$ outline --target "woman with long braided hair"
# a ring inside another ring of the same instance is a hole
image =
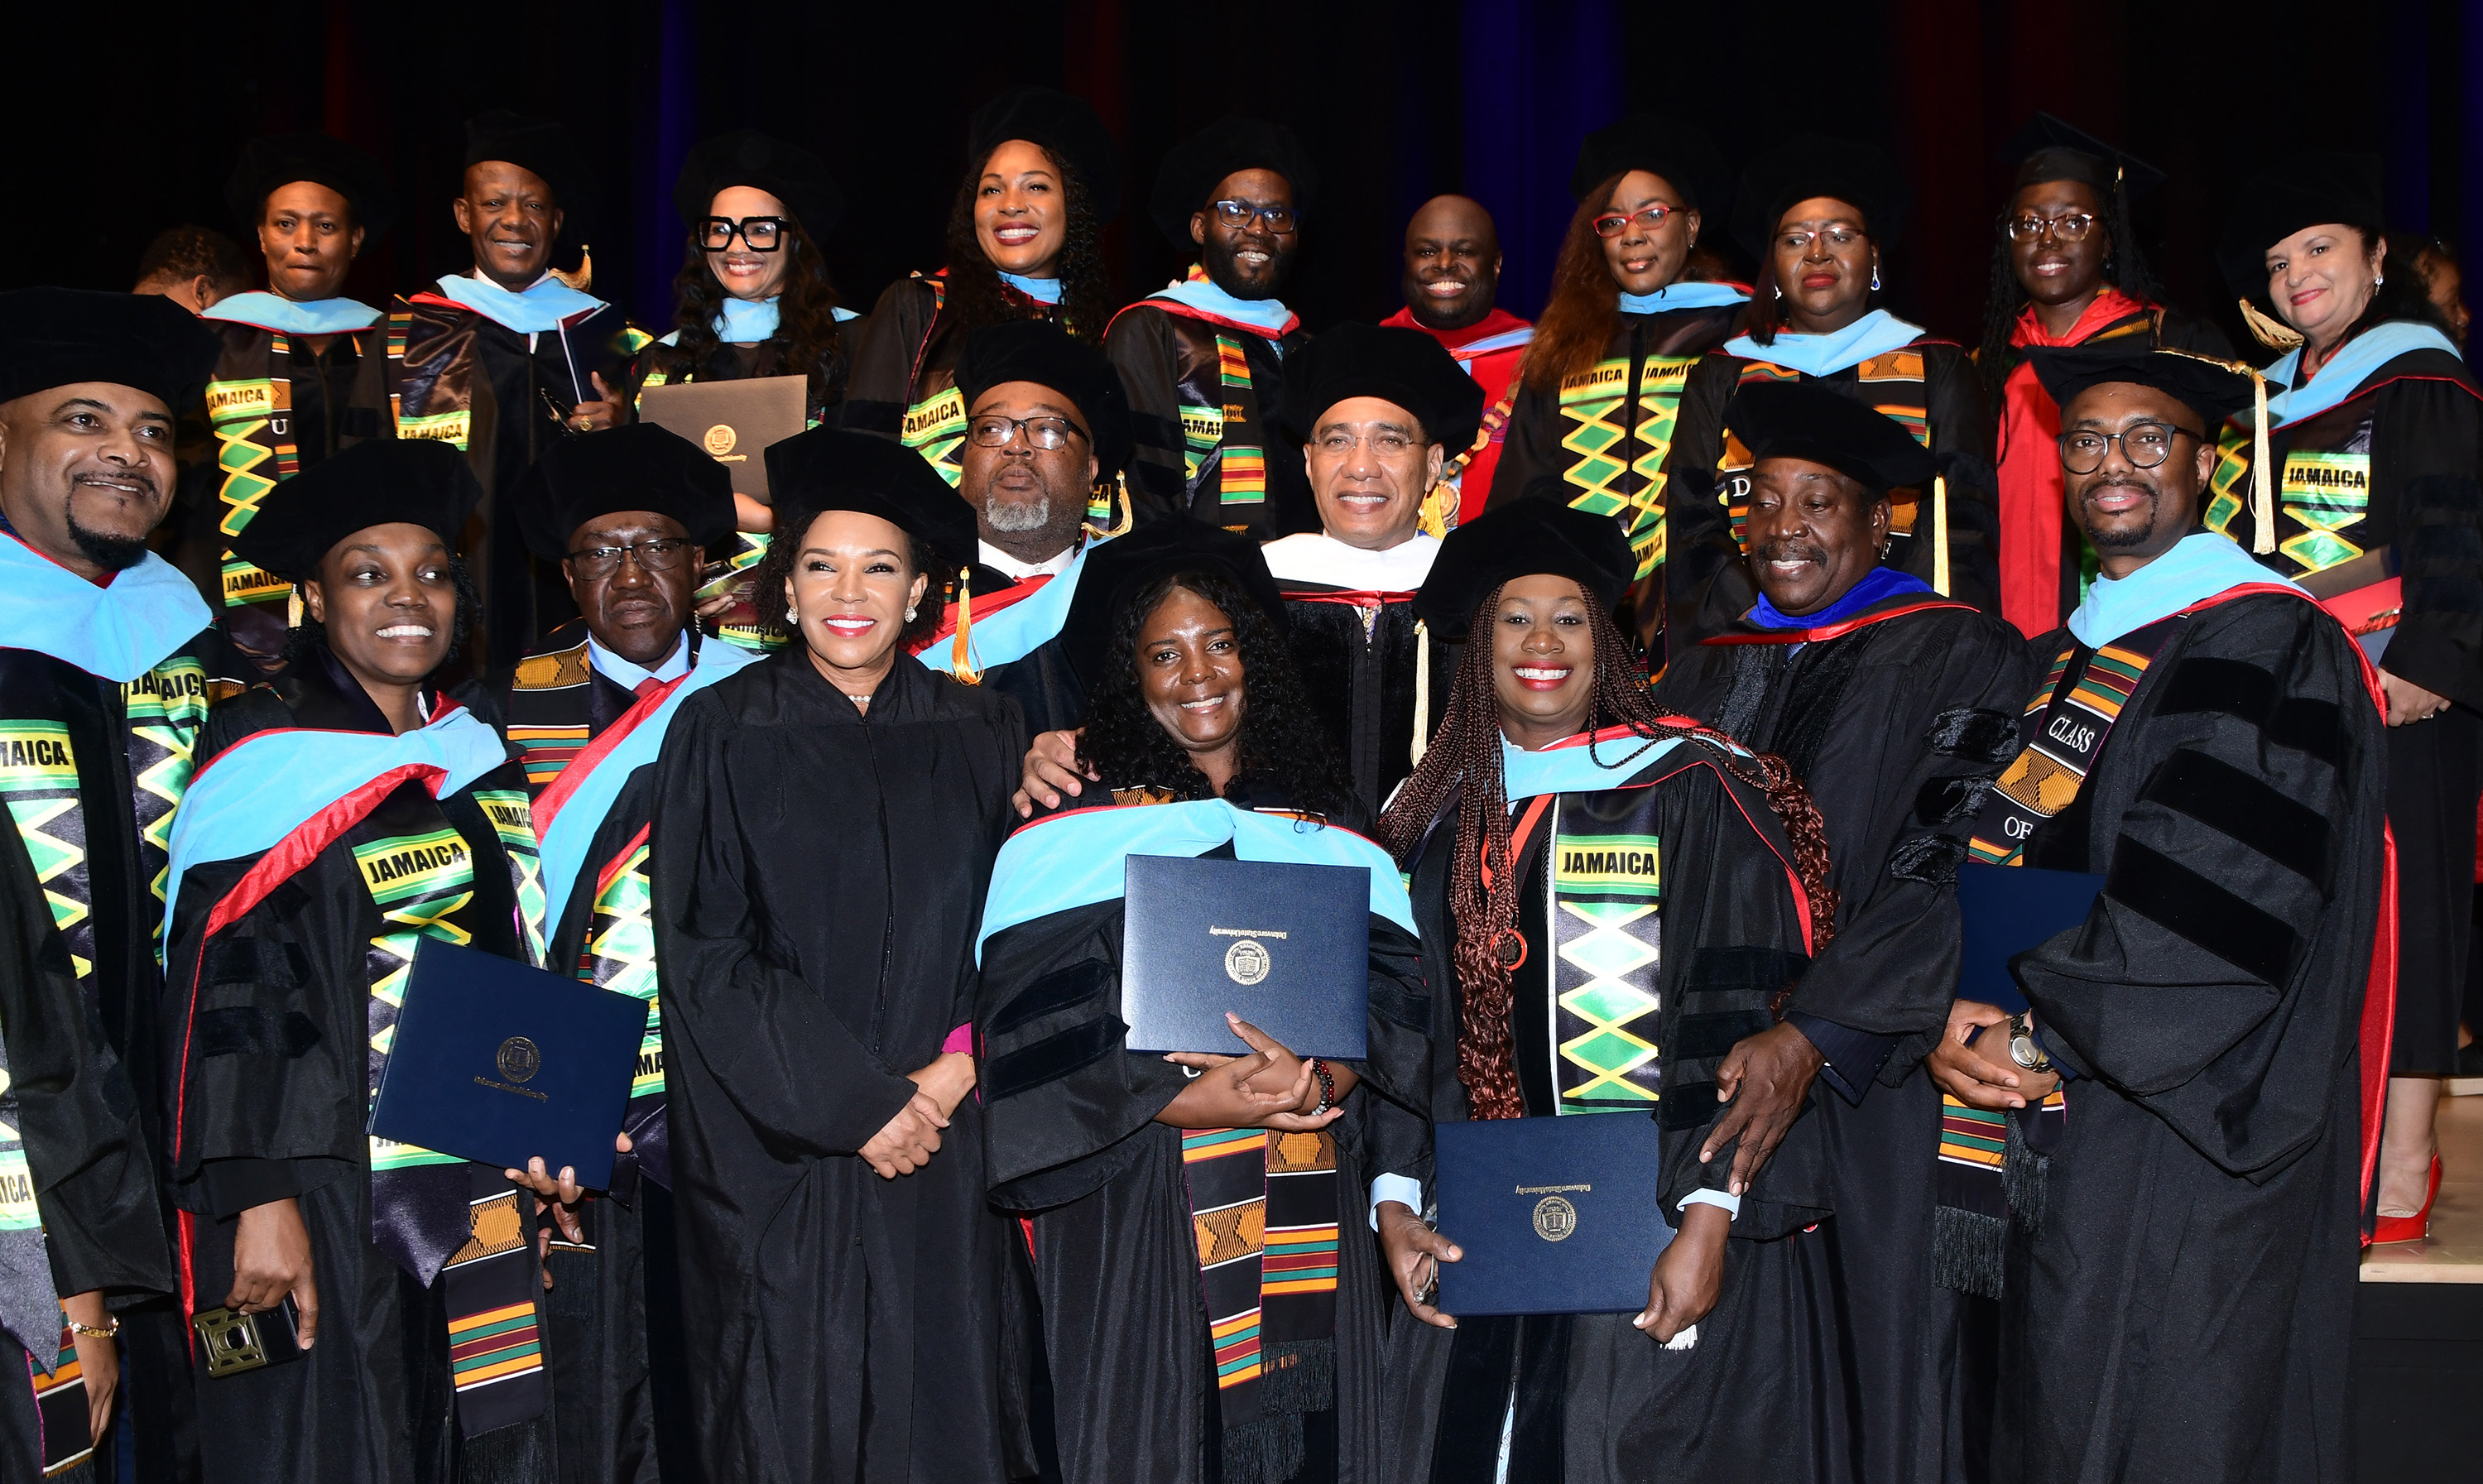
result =
[[[1487,1480],[1506,1438],[1508,1480],[1594,1481],[1657,1477],[1811,1479],[1841,1450],[1838,1368],[1820,1240],[1798,1235],[1827,1214],[1821,1153],[1800,1120],[1761,1170],[1736,1169],[1731,1142],[1702,1162],[1699,1148],[1723,1113],[1718,1070],[1734,1044],[1774,1024],[1782,994],[1834,930],[1825,832],[1806,793],[1784,766],[1687,719],[1659,713],[1609,612],[1633,571],[1628,545],[1611,519],[1542,500],[1488,513],[1451,535],[1416,602],[1434,629],[1467,636],[1441,729],[1380,820],[1379,835],[1408,874],[1431,997],[1431,1121],[1612,1114],[1616,1150],[1652,1116],[1660,1126],[1662,1219],[1680,1229],[1650,1276],[1648,1304],[1640,1314],[1446,1315],[1428,1300],[1441,1263],[1460,1260],[1455,1232],[1429,1228],[1430,1126],[1374,1105],[1374,1217],[1386,1265],[1415,1319],[1391,1335],[1392,1479]]]

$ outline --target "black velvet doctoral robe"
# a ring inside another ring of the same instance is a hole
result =
[[[657,771],[652,840],[656,946],[666,999],[667,1079],[689,1368],[702,1464],[708,1479],[972,1484],[1028,1471],[1004,1417],[1003,1379],[1017,1374],[1003,1329],[1011,1225],[983,1202],[984,1112],[971,1097],[959,1104],[928,1167],[884,1181],[856,1153],[914,1095],[906,1073],[929,1064],[973,1010],[975,934],[992,860],[1005,832],[1027,740],[1013,702],[898,659],[863,714],[795,647],[692,696],[671,728]]]
[[[1657,690],[1660,702],[1786,759],[1810,789],[1828,829],[1839,932],[1801,978],[1786,1013],[1829,1060],[1811,1114],[1828,1145],[1835,1219],[1824,1229],[1837,1284],[1839,1329],[1850,1353],[1858,1464],[1866,1480],[1936,1482],[1979,1472],[1989,1425],[1989,1371],[1971,1375],[1969,1417],[1954,1416],[1959,1305],[1984,1305],[1933,1283],[1934,1178],[1942,1099],[1919,1061],[1943,1029],[1959,973],[1960,928],[1953,885],[1983,786],[2016,754],[2018,717],[2034,681],[2021,636],[2002,622],[1921,592],[1881,599],[1809,643],[1781,642],[1808,630],[1772,631],[1746,621],[1676,656]]]
[[[463,1439],[455,1412],[444,1277],[425,1285],[373,1240],[374,1188],[366,1126],[373,1084],[370,967],[373,941],[391,932],[354,855],[355,847],[453,828],[471,858],[472,900],[449,915],[476,948],[525,961],[508,859],[477,792],[522,792],[523,772],[512,761],[438,801],[420,781],[408,781],[238,918],[209,936],[211,914],[269,853],[203,862],[184,874],[171,923],[170,984],[159,1020],[171,1188],[181,1212],[182,1283],[197,1312],[221,1307],[232,1282],[237,1215],[246,1208],[288,1196],[298,1199],[321,1303],[315,1346],[298,1361],[213,1378],[195,1355],[203,1475],[209,1482],[280,1480],[425,1484],[484,1480],[511,1484],[548,1470],[551,1437],[539,1419]],[[252,735],[278,728],[387,733],[381,711],[323,649],[212,710],[198,748],[201,766]],[[419,1179],[430,1209],[444,1204],[461,1224],[467,1196],[512,1189],[495,1169],[448,1163],[397,1172]],[[518,1200],[525,1245],[534,1244],[533,1197]]]
[[[2013,961],[2050,1056],[2069,1070],[2066,1128],[2050,1153],[2042,1208],[2013,1211],[2002,1321],[2001,1393],[1994,1478],[2001,1481],[2339,1480],[2350,1477],[2348,1394],[2360,1210],[2358,1038],[2382,886],[2383,729],[2343,629],[2298,596],[2253,595],[2197,612],[2146,671],[2073,803],[2028,837],[2026,865],[2103,873],[2107,884],[2087,922]],[[2067,643],[2055,634],[2034,646],[2045,661]]]
[[[1467,1319],[1452,1332],[1392,1314],[1382,1478],[1453,1484],[1492,1480],[1514,1368],[1516,1421],[1508,1478],[1511,1484],[1635,1484],[1641,1480],[1802,1481],[1850,1479],[1846,1365],[1834,1333],[1828,1240],[1809,1228],[1829,1216],[1830,1188],[1816,1113],[1804,1113],[1742,1200],[1727,1244],[1721,1296],[1688,1352],[1666,1351],[1622,1313]],[[1659,993],[1664,1124],[1660,1219],[1677,1226],[1680,1202],[1695,1191],[1725,1188],[1734,1144],[1701,1166],[1696,1152],[1719,1116],[1712,1075],[1732,1043],[1768,1025],[1770,998],[1803,970],[1808,944],[1787,868],[1792,853],[1761,792],[1722,775],[1710,746],[1687,741],[1629,777],[1626,786],[1561,796],[1563,811],[1628,811],[1640,788],[1656,787],[1663,894]],[[1453,794],[1410,864],[1431,1017],[1430,1120],[1462,1121],[1471,1115],[1455,1049],[1462,1014],[1449,896],[1457,802]],[[1376,1105],[1375,1167],[1419,1179],[1432,1206],[1430,1126]],[[1550,958],[1543,886],[1551,832],[1537,831],[1527,854],[1520,923],[1532,965]],[[1547,982],[1519,968],[1512,1029],[1523,1073],[1551,1037]],[[1551,1115],[1549,1076],[1527,1090],[1527,1116]]]

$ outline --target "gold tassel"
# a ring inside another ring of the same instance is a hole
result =
[[[1418,517],[1418,529],[1423,534],[1442,539],[1456,526],[1460,499],[1458,490],[1444,478],[1428,492],[1422,504]]]
[[[1943,597],[1951,595],[1950,556],[1944,476],[1935,474],[1933,512],[1934,539],[1934,565],[1933,587]]]
[[[2238,302],[2247,328],[2263,346],[2283,354],[2301,348],[2306,342],[2303,335],[2282,322],[2258,310],[2247,297]]]
[[[2255,531],[2252,550],[2255,555],[2271,555],[2276,549],[2270,456],[2266,378],[2254,368],[2250,372],[2254,385],[2254,438],[2252,506]]]
[[[1427,725],[1428,708],[1430,639],[1427,624],[1418,619],[1416,627],[1417,649],[1417,663],[1415,682],[1413,734],[1411,741],[1411,763],[1418,768],[1428,749],[1428,731]]]
[[[952,648],[952,672],[955,678],[966,685],[980,685],[981,674],[973,667],[970,656],[971,612],[971,568],[961,568],[959,573],[959,588],[957,601],[957,620]]]
[[[288,629],[301,628],[307,617],[303,590],[298,583],[288,589],[286,622]]]
[[[1089,505],[1090,517],[1082,525],[1083,535],[1094,540],[1111,540],[1127,534],[1135,524],[1134,504],[1128,494],[1125,472],[1110,482],[1097,486],[1098,490],[1106,492],[1106,507],[1109,528],[1098,527],[1091,518],[1092,501]]]
[[[573,290],[581,293],[591,292],[593,274],[590,245],[580,244],[581,260],[579,268],[574,272],[567,272],[556,269],[550,270],[553,278]]]

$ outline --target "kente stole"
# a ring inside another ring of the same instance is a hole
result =
[[[1182,1129],[1184,1169],[1212,1339],[1222,1425],[1228,1432],[1277,1415],[1325,1410],[1332,1365],[1322,1365],[1312,1351],[1333,1344],[1339,1235],[1336,1141],[1331,1132]]]
[[[2292,425],[2276,486],[2277,560],[2262,559],[2283,576],[2296,580],[2350,562],[2365,554],[2363,524],[2370,495],[2373,398],[2356,397]],[[2228,422],[2219,434],[2217,466],[2211,477],[2203,523],[2211,530],[2229,536],[2248,506],[2247,486],[2254,435],[2241,418]],[[2234,539],[2247,543],[2248,533]]]
[[[1899,349],[1869,358],[1855,368],[1863,403],[1907,428],[1923,447],[1930,448],[1927,386],[1924,358],[1920,350]],[[1739,438],[1726,429],[1717,472],[1717,499],[1726,506],[1734,543],[1748,555],[1743,534],[1750,497],[1749,472],[1756,460]],[[1890,535],[1911,537],[1920,515],[1923,490],[1901,489],[1890,491],[1891,513]],[[1738,385],[1804,380],[1800,370],[1755,359],[1745,364]]]
[[[1260,407],[1242,330],[1190,315],[1188,306],[1170,299],[1153,298],[1141,302],[1167,312],[1180,354],[1176,392],[1184,440],[1185,484],[1193,502],[1205,485],[1212,480],[1220,513],[1215,522],[1239,530],[1260,516],[1267,494],[1266,444]],[[1205,281],[1204,271],[1194,263],[1188,272],[1190,281]]]
[[[1551,1069],[1557,1115],[1652,1111],[1660,1097],[1661,871],[1657,815],[1660,790],[1640,788],[1593,794],[1537,796],[1546,809],[1551,853],[1543,874],[1550,952],[1541,969],[1551,1020]]]

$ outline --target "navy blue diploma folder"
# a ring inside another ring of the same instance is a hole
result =
[[[550,1174],[573,1166],[579,1185],[600,1189],[607,1187],[647,1019],[647,1002],[481,951],[424,938],[417,947],[367,1128],[371,1135],[494,1167],[523,1169],[531,1156],[542,1155]]]
[[[2102,875],[1965,861],[1957,873],[1957,900],[1962,918],[1962,938],[1958,997],[1991,1004],[2014,1014],[2027,1009],[2027,1003],[2009,965],[2012,958],[2085,922],[2105,881]]]
[[[1122,995],[1129,1051],[1249,1053],[1223,1017],[1230,1010],[1300,1056],[1353,1061],[1367,1055],[1369,881],[1366,868],[1204,858],[1132,855],[1126,861]]]
[[[1463,1249],[1461,1261],[1440,1263],[1439,1309],[1453,1315],[1636,1312],[1647,1305],[1652,1265],[1674,1234],[1660,1203],[1659,1127],[1652,1118],[1631,1112],[1435,1124],[1435,1185],[1438,1230]]]

